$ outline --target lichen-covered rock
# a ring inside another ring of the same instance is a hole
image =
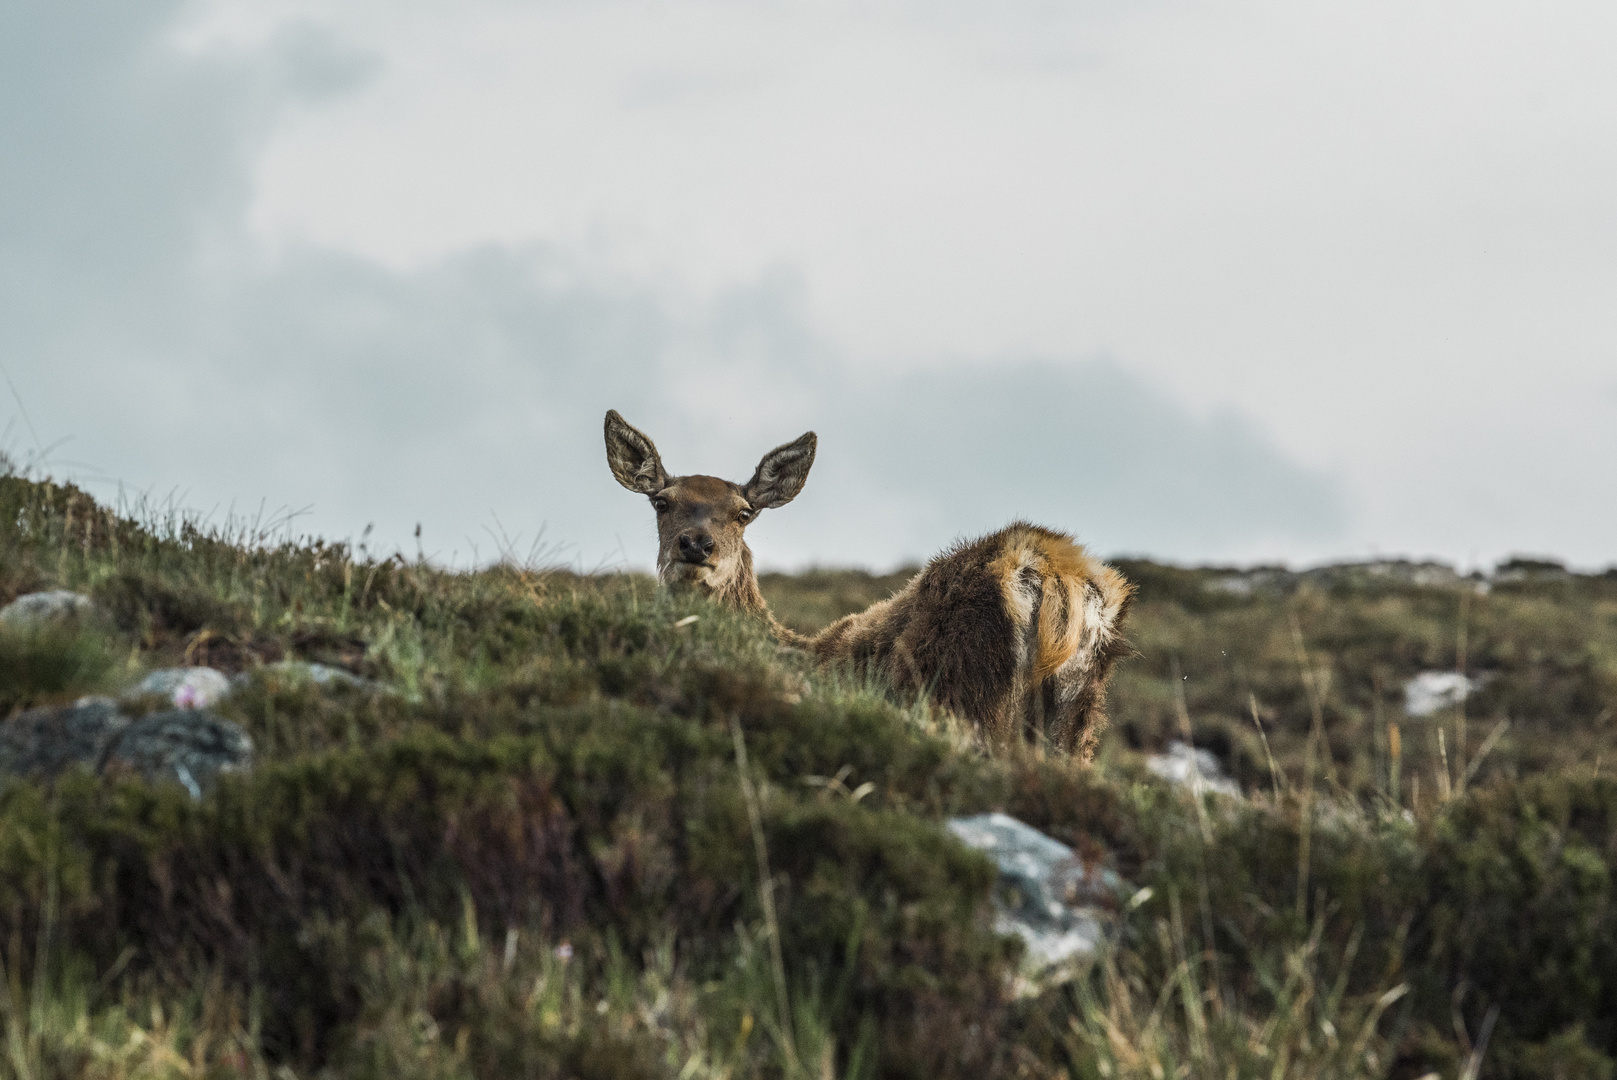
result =
[[[84,698],[72,705],[32,709],[0,724],[0,776],[48,779],[75,765],[94,770],[99,767],[108,746],[132,721],[119,711],[116,701],[106,698]]]
[[[133,772],[151,781],[176,780],[197,798],[221,772],[246,770],[252,765],[252,739],[238,725],[199,710],[171,710],[132,720],[120,711],[118,703],[108,698],[85,698],[70,706],[39,708],[0,723],[0,776],[48,780],[77,765],[101,773]]]
[[[89,619],[95,616],[98,610],[93,600],[81,594],[65,590],[50,590],[22,595],[0,609],[0,626],[16,629],[31,629],[56,624]]]
[[[1032,994],[1073,976],[1093,958],[1105,940],[1105,925],[1130,887],[1112,870],[1088,866],[1066,845],[1001,812],[951,819],[947,826],[963,843],[992,857],[1001,874],[994,898],[997,930],[1020,937],[1026,947],[1018,992]]]
[[[207,667],[165,668],[151,672],[130,691],[130,696],[159,695],[179,709],[204,709],[216,704],[230,694],[232,687],[231,679],[219,671]]]
[[[220,773],[249,770],[254,749],[250,737],[239,726],[205,711],[182,709],[150,714],[126,726],[108,746],[102,772],[131,770],[150,781],[176,780],[198,799]]]
[[[1189,746],[1179,741],[1171,742],[1166,753],[1149,757],[1145,764],[1152,773],[1165,780],[1197,791],[1239,798],[1243,793],[1238,783],[1224,773],[1216,757],[1209,751]]]

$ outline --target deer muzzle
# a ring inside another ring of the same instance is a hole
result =
[[[715,542],[712,536],[704,531],[695,531],[682,534],[677,538],[678,561],[700,565],[706,563],[714,550]]]

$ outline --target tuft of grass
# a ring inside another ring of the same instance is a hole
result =
[[[1153,1080],[1168,1076],[1215,1080],[1285,1076],[1353,1080],[1386,1077],[1397,1048],[1380,1027],[1384,1014],[1409,992],[1402,982],[1379,992],[1348,994],[1345,975],[1329,982],[1318,967],[1323,921],[1306,942],[1285,952],[1278,965],[1258,971],[1265,999],[1262,1009],[1226,995],[1206,956],[1188,955],[1183,924],[1157,921],[1156,944],[1169,963],[1153,971],[1135,961],[1126,972],[1115,956],[1106,958],[1095,973],[1073,985],[1076,1006],[1064,1037],[1074,1076],[1107,1080]]]
[[[109,635],[73,621],[67,624],[26,627],[0,627],[0,716],[33,706],[64,701],[110,689],[125,652]]]

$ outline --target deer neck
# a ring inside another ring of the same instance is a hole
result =
[[[710,598],[726,606],[757,615],[765,615],[769,610],[759,587],[751,551],[743,541],[732,572],[718,582],[708,581],[707,588]]]
[[[750,548],[743,541],[735,573],[731,574],[723,584],[710,588],[710,598],[724,605],[764,619],[775,637],[786,644],[801,648],[808,648],[813,640],[780,624],[771,611],[760,589]]]

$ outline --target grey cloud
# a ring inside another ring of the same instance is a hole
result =
[[[342,96],[360,88],[383,68],[381,57],[372,52],[355,48],[321,27],[306,23],[295,23],[278,30],[268,51],[274,62],[274,70],[286,91],[306,101],[316,102]]]
[[[198,217],[233,200],[232,185],[243,177],[235,159],[243,140],[240,83],[204,65],[171,65],[158,56],[157,37],[176,11],[174,4],[77,6],[29,3],[7,6],[0,15],[0,139],[0,268],[7,325],[59,326],[61,312],[90,293],[103,305],[116,294],[140,285],[141,272],[172,264],[192,241]]]
[[[1324,540],[1340,534],[1346,524],[1341,491],[1331,478],[1288,462],[1244,417],[1228,413],[1200,419],[1113,362],[1062,364],[1045,361],[921,373],[886,389],[880,408],[855,408],[860,454],[888,453],[915,486],[935,492],[933,540],[946,528],[970,533],[1019,516],[1071,530],[1103,550],[1152,552],[1182,558],[1226,556],[1264,544]]]
[[[1339,497],[1329,479],[1294,466],[1239,417],[1194,418],[1114,364],[987,364],[882,380],[818,339],[803,312],[802,284],[786,269],[699,306],[672,309],[651,286],[583,271],[563,252],[541,247],[472,249],[413,273],[399,273],[343,253],[299,247],[271,256],[245,234],[251,155],[286,102],[339,94],[363,82],[376,61],[308,28],[291,30],[253,54],[198,58],[164,45],[181,5],[92,5],[10,5],[0,11],[0,350],[43,438],[73,437],[60,458],[84,463],[78,471],[181,497],[197,507],[313,506],[304,528],[349,537],[374,521],[379,546],[413,548],[410,531],[423,522],[428,552],[495,553],[485,525],[530,539],[540,532],[585,564],[650,562],[652,526],[645,502],[616,487],[604,466],[600,417],[614,407],[655,436],[671,469],[745,478],[764,450],[814,427],[823,447],[806,493],[753,528],[762,561],[891,564],[1021,514],[1075,531],[1104,551],[1141,550],[1187,557],[1247,552],[1275,539],[1329,535],[1343,524]]]
[[[179,52],[168,35],[185,5],[172,0],[132,5],[110,1],[55,4],[24,0],[0,11],[0,223],[7,277],[26,269],[45,283],[71,290],[76,282],[98,288],[137,285],[157,270],[178,268],[190,257],[200,229],[237,229],[250,178],[246,163],[286,100],[319,100],[360,86],[379,62],[312,26],[294,25],[279,32],[268,47],[249,53],[196,56]]]

